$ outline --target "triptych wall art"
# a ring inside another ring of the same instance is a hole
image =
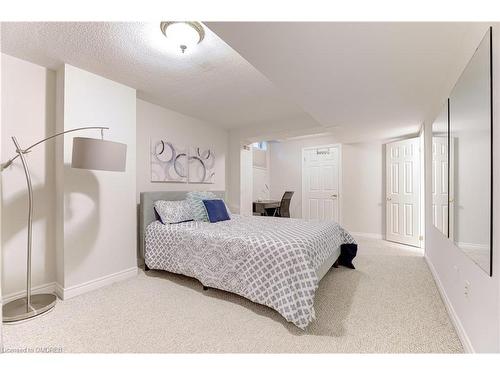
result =
[[[215,166],[216,156],[213,149],[194,146],[187,147],[175,144],[165,139],[151,139],[151,182],[179,182],[202,183],[213,184],[215,181]]]

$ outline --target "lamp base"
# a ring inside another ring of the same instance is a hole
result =
[[[21,321],[37,316],[53,308],[56,304],[57,298],[54,294],[36,294],[31,296],[31,302],[30,306],[27,306],[27,301],[26,297],[20,298],[3,305],[2,311],[3,313],[3,321],[4,323]]]

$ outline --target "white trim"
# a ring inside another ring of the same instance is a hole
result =
[[[60,284],[56,283],[55,284],[55,294],[62,300],[64,296],[64,289]]]
[[[49,283],[48,283],[32,287],[32,294],[49,293],[54,293],[56,290],[56,284],[55,282],[51,282]],[[26,290],[15,292],[3,296],[2,301],[4,304],[12,301],[18,298],[23,298],[26,294]]]
[[[64,300],[104,287],[119,281],[122,281],[133,277],[137,275],[138,271],[138,267],[134,265],[134,267],[117,272],[116,273],[97,278],[80,284],[66,288],[64,288],[58,284],[56,287],[56,290],[59,297]]]
[[[420,129],[418,138],[420,139],[419,151],[420,167],[420,232],[419,238],[420,240],[420,245],[419,247],[423,249],[425,245],[425,212],[426,208],[425,199],[426,186],[425,151],[425,141],[424,124],[422,124]]]
[[[450,318],[453,324],[464,349],[466,353],[475,353],[474,348],[460,320],[453,307],[449,299],[434,267],[428,257],[425,254],[424,257],[434,279],[436,285],[441,296],[443,302]]]
[[[349,231],[350,234],[356,237],[360,237],[374,239],[383,240],[384,238],[384,236],[382,234],[378,233],[371,233],[357,232],[353,232]]]
[[[305,158],[305,151],[312,149],[324,148],[337,147],[339,151],[338,166],[338,194],[337,198],[338,202],[338,223],[342,224],[343,220],[342,213],[342,201],[343,197],[342,190],[343,183],[342,160],[342,144],[336,143],[337,144],[332,144],[302,147],[301,160],[302,165],[301,168],[301,178],[302,192],[301,197],[302,201],[301,206],[301,218],[304,218],[304,210],[305,202],[304,198],[305,192],[304,170]]]
[[[488,245],[478,244],[462,242],[457,242],[455,243],[459,248],[463,248],[473,250],[490,250],[490,246]]]

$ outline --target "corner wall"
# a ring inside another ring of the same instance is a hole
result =
[[[1,58],[2,64],[2,147],[1,158],[2,162],[13,156],[16,150],[10,137],[16,136],[22,148],[55,133],[55,93],[56,76],[54,72],[38,65],[3,54]],[[55,278],[55,181],[54,158],[55,146],[52,141],[35,148],[27,157],[30,168],[34,193],[33,246],[32,257],[32,286],[53,289]],[[27,199],[27,189],[24,171],[18,159],[13,165],[2,172],[1,176],[3,188],[1,202],[4,219],[2,223],[2,296],[8,300],[22,296],[26,289]]]
[[[253,166],[252,167],[252,175],[253,179],[252,184],[252,200],[256,201],[260,199],[270,199],[270,154],[269,150],[261,150],[253,148],[252,151]],[[265,163],[261,166],[256,166],[255,163],[256,158],[262,159],[265,158]]]
[[[131,88],[69,65],[57,72],[64,87],[64,94],[60,103],[59,111],[58,132],[85,126],[110,126],[104,134],[106,139],[127,144],[126,172],[93,171],[71,168],[72,142],[74,136],[100,137],[99,130],[88,130],[69,134],[62,138],[58,138],[58,152],[62,152],[64,157],[56,159],[56,173],[60,190],[57,196],[61,212],[57,215],[62,229],[57,254],[63,269],[63,279],[59,280],[58,293],[67,298],[133,275],[137,274],[136,239],[137,218],[136,210],[136,90]]]
[[[252,206],[253,184],[253,154],[248,142],[244,140],[241,129],[233,129],[229,131],[228,159],[227,164],[228,171],[227,202],[231,212],[243,215],[252,215],[253,205]]]

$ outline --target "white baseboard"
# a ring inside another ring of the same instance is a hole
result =
[[[425,254],[424,257],[433,277],[438,289],[447,311],[450,318],[456,330],[463,347],[466,353],[476,353],[469,338],[447,295],[439,277],[434,267],[431,262]]]
[[[373,233],[355,232],[348,232],[352,235],[356,237],[360,237],[374,239],[380,239],[380,240],[384,239],[384,236],[381,234],[377,233]]]
[[[55,294],[62,300],[64,296],[64,289],[60,284],[56,283],[55,286]]]
[[[480,250],[478,251],[484,250],[482,251],[487,250],[489,253],[490,247],[489,245],[470,243],[462,242],[458,242],[456,243],[458,247],[473,250]]]
[[[56,290],[56,284],[55,282],[52,282],[48,283],[37,286],[32,287],[32,294],[47,293],[54,293]],[[2,303],[7,303],[12,301],[18,298],[23,298],[26,294],[26,290],[22,290],[24,291],[20,291],[12,293],[2,296]]]
[[[64,288],[58,284],[56,286],[56,292],[58,296],[62,299],[68,299],[100,288],[114,283],[120,281],[136,276],[138,272],[137,266],[114,273],[77,285],[66,288]]]
[[[55,282],[48,283],[32,287],[32,294],[45,293],[54,293],[61,299],[67,299],[111,284],[115,282],[122,281],[137,275],[138,269],[137,267],[134,267],[109,275],[104,276],[78,285],[67,288],[64,288],[59,284]],[[25,296],[27,291],[23,290],[2,296],[2,303],[4,304]]]

